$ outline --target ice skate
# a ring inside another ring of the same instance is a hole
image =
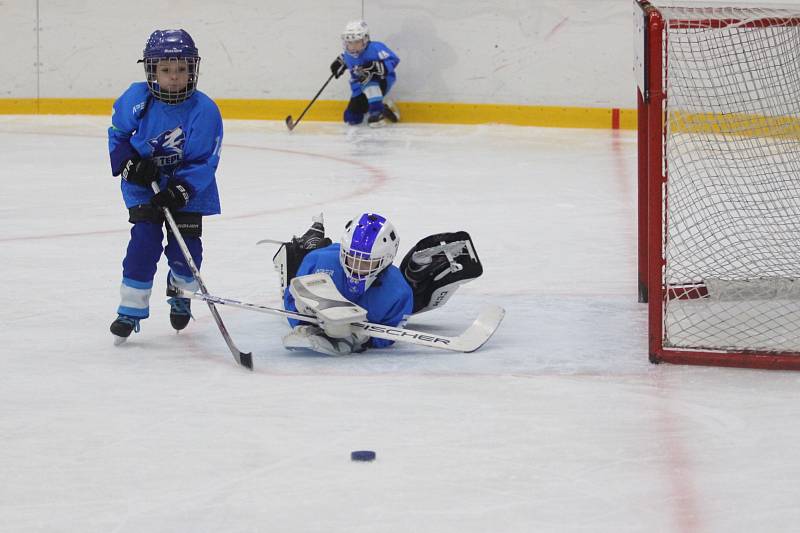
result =
[[[167,300],[171,308],[170,313],[170,322],[172,326],[176,331],[180,331],[186,328],[189,322],[192,317],[191,312],[191,300],[187,298],[172,297]]]
[[[379,128],[383,127],[388,124],[385,114],[386,113],[382,111],[375,113],[371,113],[368,118],[368,126],[371,128]]]
[[[140,332],[140,319],[125,315],[119,314],[116,320],[111,324],[110,329],[111,332],[114,337],[114,344],[119,345],[125,342],[132,332]]]
[[[399,110],[392,100],[386,99],[384,102],[384,114],[386,119],[393,123],[399,122],[400,118],[400,114]]]

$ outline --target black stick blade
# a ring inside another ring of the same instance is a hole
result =
[[[291,115],[290,115],[286,117],[285,121],[287,128],[291,131],[293,130],[296,124],[297,123],[292,122],[292,118]]]
[[[250,370],[253,370],[252,353],[247,353],[239,352],[239,364]]]

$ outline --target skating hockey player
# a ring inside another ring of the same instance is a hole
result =
[[[361,124],[366,114],[369,126],[376,127],[385,125],[386,121],[399,122],[399,112],[396,106],[386,97],[397,79],[395,71],[400,60],[384,43],[370,40],[369,28],[363,20],[348,22],[341,36],[344,52],[334,60],[330,67],[332,73],[337,79],[348,70],[350,75],[351,98],[344,114],[344,121],[351,125]]]
[[[390,221],[375,213],[365,213],[347,222],[340,244],[325,238],[322,216],[316,217],[312,226],[302,237],[283,243],[273,259],[274,264],[281,277],[285,309],[313,315],[320,320],[320,325],[304,324],[291,319],[292,331],[282,339],[288,349],[307,349],[330,355],[343,355],[362,352],[369,348],[384,348],[393,342],[375,338],[351,330],[349,323],[365,321],[401,328],[409,315],[441,307],[460,285],[482,275],[482,267],[469,235],[465,232],[435,234],[422,240],[406,254],[399,268],[393,265],[399,244],[399,235]]]
[[[150,36],[142,54],[146,81],[134,83],[114,102],[111,126],[109,130],[109,146],[112,175],[121,177],[121,191],[132,227],[123,266],[120,304],[110,329],[117,343],[123,342],[134,331],[139,331],[141,321],[149,316],[149,301],[158,262],[163,250],[169,263],[168,284],[194,292],[198,286],[174,237],[167,230],[167,246],[162,249],[164,219],[161,207],[171,210],[193,259],[199,269],[202,261],[202,216],[221,213],[215,174],[219,161],[223,132],[222,120],[217,106],[208,96],[197,90],[200,56],[193,40],[187,31],[181,30],[156,30]],[[170,298],[170,322],[176,330],[184,330],[190,319],[190,299]],[[152,181],[159,183],[161,192],[153,194]]]

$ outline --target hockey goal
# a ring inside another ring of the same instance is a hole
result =
[[[669,7],[643,0],[634,1],[635,56],[638,90],[639,154],[639,300],[648,302],[650,360],[656,362],[800,370],[800,7],[729,7],[670,2]]]

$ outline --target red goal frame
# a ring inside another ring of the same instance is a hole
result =
[[[635,69],[637,73],[638,147],[638,285],[639,301],[648,304],[648,349],[650,362],[764,369],[783,369],[800,370],[800,353],[784,353],[749,351],[707,351],[664,347],[664,304],[667,299],[704,297],[704,286],[669,287],[664,283],[665,256],[664,243],[666,228],[664,206],[668,200],[669,172],[665,159],[667,96],[665,92],[665,19],[656,6],[647,0],[634,0],[635,48]],[[741,24],[740,20],[729,18],[669,20],[669,28],[719,28],[738,23],[742,27],[762,27],[780,25],[800,26],[800,17],[774,18],[754,20]],[[735,13],[736,9],[726,8],[725,14]],[[699,6],[697,12],[703,12]]]

